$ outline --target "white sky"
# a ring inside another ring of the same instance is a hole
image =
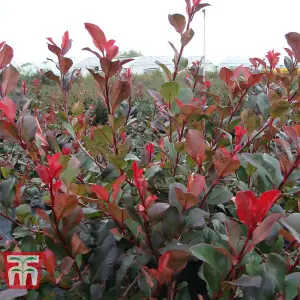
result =
[[[47,50],[46,38],[51,37],[60,45],[63,32],[69,30],[70,36],[73,40],[73,46],[69,54],[77,62],[91,56],[88,52],[80,50],[84,47],[93,47],[92,41],[84,26],[84,22],[95,23],[103,29],[108,39],[115,39],[121,50],[135,49],[140,50],[146,55],[173,55],[173,51],[168,44],[168,40],[172,41],[178,48],[179,36],[168,23],[168,13],[185,13],[185,0],[74,0],[54,0],[50,1],[36,0],[11,0],[9,1],[1,1],[0,36],[0,41],[5,41],[15,49],[15,62],[40,62],[53,55]],[[284,35],[288,32],[293,31],[300,32],[300,0],[203,0],[213,5],[206,9],[207,23],[207,58],[217,64],[228,56],[241,56],[246,57],[263,56],[268,50],[273,49],[282,53],[286,43]],[[203,13],[198,13],[192,25],[196,34],[192,42],[187,47],[185,55],[203,55]]]

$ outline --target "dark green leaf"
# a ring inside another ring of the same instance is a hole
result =
[[[126,257],[122,260],[121,266],[117,272],[116,283],[118,288],[121,285],[122,281],[126,274],[128,270],[131,266],[133,263],[135,257],[134,255],[130,255]]]
[[[275,285],[278,292],[282,292],[284,288],[284,283],[286,271],[286,267],[285,262],[283,258],[277,254],[273,253],[272,253],[268,255],[268,257],[267,261],[265,265],[265,269],[266,273],[269,278]]]
[[[182,225],[181,216],[181,215],[176,207],[169,207],[166,211],[163,218],[162,223],[162,231],[167,240],[171,241],[174,237],[175,239]]]
[[[293,300],[297,295],[297,289],[299,285],[300,281],[300,272],[296,272],[286,276],[284,280],[285,294],[285,300]]]
[[[208,204],[212,205],[216,205],[223,204],[229,201],[230,201],[233,196],[234,195],[223,186],[221,186],[213,189],[213,190],[210,194],[207,199]]]

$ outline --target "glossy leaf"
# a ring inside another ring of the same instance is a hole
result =
[[[172,14],[174,15],[169,15],[169,20],[170,24],[174,27],[177,32],[181,34],[183,33],[186,25],[186,20],[184,16],[180,14]]]
[[[78,203],[77,198],[75,195],[70,195],[62,193],[63,194],[58,194],[55,198],[54,207],[54,211],[58,220],[71,214],[73,210],[77,207]]]

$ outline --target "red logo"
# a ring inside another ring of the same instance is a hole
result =
[[[37,289],[39,286],[41,277],[42,261],[42,252],[4,252],[3,254],[5,265],[5,273],[6,281],[8,288],[15,289]]]

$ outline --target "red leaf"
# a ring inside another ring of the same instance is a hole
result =
[[[10,123],[9,122],[4,120],[0,120],[0,137],[8,141],[14,142],[14,143],[18,141],[18,132],[14,126]]]
[[[180,14],[172,14],[174,15],[169,15],[168,18],[170,23],[180,35],[181,34],[184,32],[186,25],[186,20],[184,16]]]
[[[56,268],[56,258],[54,254],[51,250],[46,250],[42,252],[43,262],[48,272],[53,276]]]
[[[201,155],[199,156],[205,155],[205,141],[203,135],[200,131],[192,129],[191,128],[188,132],[186,139],[186,149],[188,154],[189,154],[196,162],[199,155]]]
[[[62,73],[64,74],[68,73],[68,72],[72,66],[73,65],[73,61],[69,58],[63,57],[59,57],[59,67]]]
[[[129,216],[128,212],[124,209],[121,208],[117,205],[113,203],[114,204],[111,204],[109,208],[109,212],[113,219],[123,226],[125,220],[129,218]]]
[[[241,65],[242,66],[237,67],[234,71],[234,77],[238,79],[241,75],[242,76],[245,78],[246,82],[251,74],[248,67],[245,67]]]
[[[86,47],[81,50],[83,50],[88,51],[92,53],[98,57],[100,60],[101,56],[98,54],[100,53],[96,53],[98,52],[92,50],[88,47]]]
[[[96,194],[98,198],[107,202],[108,202],[109,198],[109,196],[108,192],[105,188],[105,187],[97,185],[93,185],[92,187],[91,185],[90,191]]]
[[[13,57],[13,50],[10,46],[5,44],[1,50],[0,53],[0,69],[1,69],[10,63]]]
[[[105,95],[105,80],[99,73],[95,73],[92,69],[87,69],[96,81],[99,87],[101,88],[103,96]]]
[[[131,94],[131,87],[130,83],[126,81],[116,80],[111,89],[110,96],[110,101],[112,108],[112,113],[113,113],[116,107],[124,100],[128,98]]]
[[[57,237],[57,233],[52,229],[54,228],[44,227],[43,230],[44,235],[46,235],[52,239],[54,239],[52,240],[56,243],[61,243],[61,242],[58,236]]]
[[[15,103],[10,98],[6,97],[4,99],[0,100],[0,109],[4,114],[6,118],[10,121],[10,123],[14,124],[14,121],[16,114],[17,109]]]
[[[59,57],[61,54],[61,50],[58,46],[54,45],[48,44],[48,47],[49,51],[50,51],[55,54]]]
[[[48,170],[45,165],[35,166],[35,171],[37,172],[41,179],[42,179],[43,183],[48,184],[50,184],[51,180],[51,178]]]
[[[0,49],[1,51],[2,47],[6,42],[4,41],[0,43]]]
[[[247,83],[248,87],[252,86],[260,82],[263,75],[264,74],[251,74],[249,78],[248,77],[248,81]]]
[[[72,44],[72,40],[69,39],[69,35],[68,31],[66,31],[63,36],[62,38],[61,51],[61,55],[65,56],[64,55],[70,50]]]
[[[181,38],[181,42],[183,47],[185,47],[192,39],[194,35],[194,33],[193,29],[189,28],[191,29],[189,29],[183,33],[182,37]]]
[[[36,214],[49,224],[51,225],[52,223],[48,214],[43,210],[39,208],[36,209]]]
[[[57,177],[59,176],[61,171],[63,167],[60,163],[59,161],[61,153],[57,153],[51,156],[49,155],[47,155],[47,157],[49,168],[49,174],[52,179]]]
[[[256,197],[252,191],[239,191],[236,196],[235,201],[237,208],[237,213],[239,220],[249,227],[252,225],[252,206],[256,205],[257,201]]]
[[[115,45],[112,46],[106,50],[107,52],[106,57],[111,60],[117,56],[119,52],[119,47]]]
[[[259,198],[253,211],[254,216],[257,223],[260,223],[274,204],[278,199],[281,193],[279,190],[271,190],[263,193]]]
[[[160,272],[164,270],[167,266],[171,255],[170,254],[169,252],[164,252],[166,253],[163,253],[159,260],[158,267],[158,271]]]
[[[76,207],[74,211],[68,216],[64,218],[63,219],[63,223],[66,230],[67,231],[69,231],[73,229],[80,224],[81,221],[83,217],[83,212],[81,207]]]
[[[240,166],[240,161],[236,158],[238,157],[226,157],[223,152],[219,149],[217,149],[216,153],[217,154],[213,156],[213,160],[215,168],[216,168],[218,175],[224,177],[229,175],[235,172]]]
[[[81,240],[76,232],[74,232],[71,240],[71,244],[72,250],[75,256],[79,254],[85,254],[89,252],[89,250],[84,244]]]
[[[220,79],[225,82],[227,86],[231,89],[233,88],[234,80],[234,73],[229,69],[225,67],[222,67],[220,71]]]
[[[287,53],[291,59],[293,58],[293,54],[292,50],[288,48],[284,48]]]
[[[100,59],[101,68],[104,73],[109,77],[111,77],[115,75],[118,71],[120,67],[120,61],[118,60],[113,62],[109,59],[105,57],[104,57]]]
[[[17,70],[14,66],[10,65],[3,71],[2,75],[2,79],[1,88],[2,97],[4,97],[10,92],[16,88],[18,82],[19,76],[19,74]]]
[[[60,87],[60,78],[51,71],[48,71],[43,74],[48,78],[52,80],[58,84]]]
[[[60,266],[61,270],[64,275],[68,274],[71,270],[72,267],[74,263],[74,259],[70,258],[72,257],[67,256],[65,257],[61,260],[61,264]]]
[[[183,211],[185,211],[191,208],[196,205],[200,202],[198,198],[193,194],[188,192],[186,193],[181,189],[177,187],[175,187],[175,191],[177,196],[178,201],[182,207],[183,209]]]
[[[277,213],[270,215],[266,218],[264,220],[253,232],[252,235],[252,239],[248,246],[246,251],[249,252],[254,248],[257,244],[266,239],[271,232],[275,223],[282,217],[282,215],[278,213]]]
[[[91,36],[93,40],[94,45],[103,53],[105,48],[106,42],[106,38],[104,32],[97,26],[93,24],[89,23],[85,23],[85,27]]]
[[[52,45],[57,46],[55,42],[54,42],[52,38],[47,38],[47,39]]]
[[[288,43],[292,49],[295,57],[298,62],[300,61],[300,34],[295,32],[291,32],[287,34],[286,33],[286,38]]]
[[[112,202],[115,203],[118,195],[121,190],[121,185],[125,182],[126,178],[126,177],[127,176],[123,175],[118,178],[117,179],[113,184],[112,187],[113,192],[112,193]]]
[[[60,194],[56,195],[54,203],[54,210],[57,220],[59,220],[71,214],[76,208],[78,204],[77,197],[74,195],[70,195],[62,193],[63,194]]]
[[[188,190],[188,191],[192,193],[193,194],[198,197],[204,188],[205,186],[205,177],[202,175],[198,174],[194,174],[193,178],[192,178],[190,183],[189,181]]]
[[[284,126],[284,131],[288,136],[289,138],[293,140],[293,141],[296,145],[297,147],[298,145],[298,135],[296,131],[293,127],[288,126]]]

